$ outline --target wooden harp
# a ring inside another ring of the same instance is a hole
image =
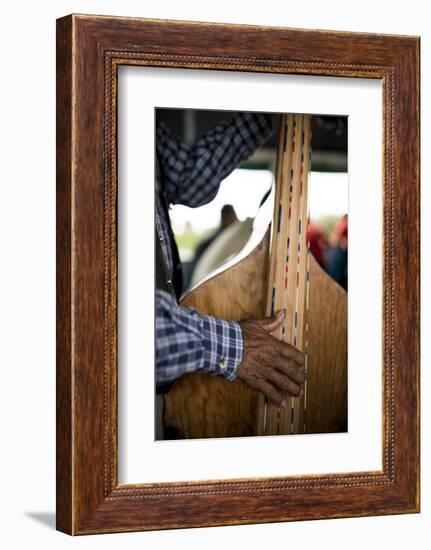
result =
[[[181,377],[165,397],[164,425],[181,433],[183,438],[195,438],[338,432],[347,430],[347,296],[345,291],[323,271],[310,253],[307,241],[308,207],[308,184],[310,168],[311,134],[311,115],[286,114],[281,116],[277,160],[273,223],[263,239],[249,255],[233,266],[209,279],[183,297],[181,304],[193,307],[203,313],[227,319],[238,320],[249,317],[261,317],[278,309],[285,310],[284,324],[273,334],[305,352],[307,377],[302,397],[296,398],[287,396],[287,407],[282,409],[266,402],[262,395],[238,381],[230,382],[209,375],[191,374]]]

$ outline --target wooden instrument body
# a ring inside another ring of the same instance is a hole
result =
[[[347,293],[326,274],[311,255],[310,263],[309,344],[309,358],[307,388],[307,404],[306,433],[321,433],[347,431]],[[177,429],[186,438],[230,437],[256,435],[259,394],[238,381],[228,382],[210,375],[188,374],[177,380],[170,392],[165,395],[165,425]],[[239,320],[243,318],[265,316],[268,284],[269,232],[251,254],[225,271],[211,278],[185,296],[182,305],[193,307],[202,313],[226,319]]]

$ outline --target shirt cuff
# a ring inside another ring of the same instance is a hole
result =
[[[236,379],[237,368],[242,360],[243,352],[243,338],[241,329],[238,323],[234,321],[228,321],[209,316],[203,316],[203,325],[204,363],[207,368],[207,372],[230,381]]]

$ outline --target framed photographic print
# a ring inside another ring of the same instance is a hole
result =
[[[419,37],[79,15],[71,15],[57,20],[57,528],[68,535],[419,512]]]

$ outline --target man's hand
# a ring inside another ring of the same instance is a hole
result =
[[[304,354],[292,346],[275,338],[270,333],[280,326],[283,321],[283,312],[279,311],[275,316],[261,319],[244,320],[239,322],[243,336],[244,347],[243,358],[237,370],[237,378],[243,381],[250,387],[259,391],[273,403],[278,406],[286,407],[285,393],[295,396],[300,396],[304,379]]]

